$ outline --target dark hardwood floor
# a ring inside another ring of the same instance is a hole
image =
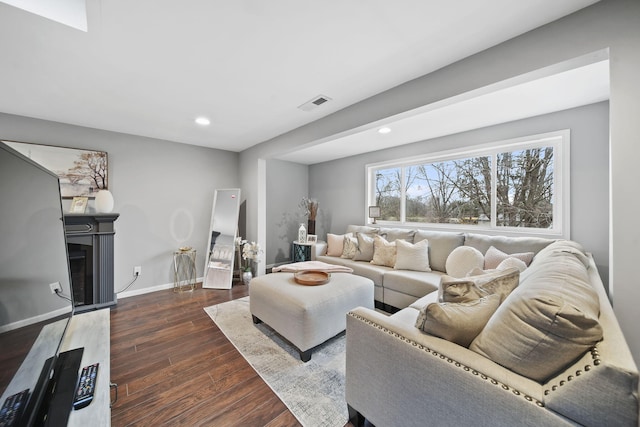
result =
[[[121,299],[111,313],[111,380],[119,385],[118,401],[112,408],[112,426],[145,426],[178,425],[193,426],[205,425],[226,426],[300,426],[299,422],[227,339],[204,311],[205,307],[248,295],[247,286],[236,282],[231,290],[202,289],[199,284],[195,291],[179,293],[167,290]]]

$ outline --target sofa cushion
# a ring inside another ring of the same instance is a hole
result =
[[[385,238],[388,242],[393,242],[397,240],[402,240],[410,242],[414,242],[414,236],[416,233],[416,229],[391,228],[380,228],[378,233]]]
[[[389,242],[382,237],[375,235],[374,238],[374,250],[372,259],[370,263],[377,265],[381,265],[389,267],[394,267],[396,262],[397,253],[396,242]]]
[[[395,272],[392,268],[374,265],[369,262],[357,261],[350,259],[338,257],[332,257],[324,255],[317,257],[316,260],[335,265],[345,266],[354,269],[352,274],[365,277],[371,279],[376,287],[381,287],[383,283],[383,278],[386,272]],[[383,300],[380,297],[379,301]]]
[[[478,334],[479,334],[500,304],[500,295],[490,295],[473,301],[461,303],[431,303],[420,310],[415,326],[428,333],[458,344],[467,348]]]
[[[402,240],[396,240],[396,246],[397,252],[396,261],[394,268],[398,270],[431,271],[428,254],[429,245],[428,244],[428,240],[425,239],[415,244]]]
[[[534,252],[528,252],[516,253],[508,254],[498,249],[493,246],[491,246],[487,251],[484,256],[484,269],[496,269],[501,263],[509,258],[513,258],[518,259],[524,262],[528,266],[531,262],[534,256]]]
[[[459,233],[424,230],[418,230],[414,237],[414,244],[426,239],[429,241],[429,257],[430,267],[435,270],[442,272],[446,272],[446,262],[449,255],[454,249],[464,244],[464,234]]]
[[[364,233],[358,232],[357,235],[358,244],[358,248],[356,253],[353,259],[356,261],[370,261],[373,259],[374,249],[374,236]]]
[[[380,229],[376,227],[357,225],[348,225],[346,231],[347,233],[351,233],[355,236],[359,233],[363,233],[372,235],[378,234],[379,230]]]
[[[385,273],[384,278],[384,288],[409,295],[418,298],[438,290],[441,279],[444,274],[437,272],[422,272],[406,270],[394,270]]]
[[[461,246],[454,249],[449,255],[446,262],[446,273],[450,276],[456,277],[458,278],[467,276],[467,274],[475,268],[483,268],[484,264],[484,258],[481,252],[472,247],[465,246]]]
[[[344,237],[347,236],[351,237],[352,235],[351,233],[341,234],[342,235],[327,233],[327,251],[326,255],[329,256],[339,257],[343,254]]]
[[[531,252],[537,253],[555,240],[550,239],[533,237],[516,237],[498,236],[484,235],[472,233],[465,233],[464,245],[473,247],[477,249],[483,254],[492,246],[506,253]]]
[[[440,301],[445,302],[467,302],[475,300],[488,295],[495,294],[499,296],[500,301],[504,301],[509,294],[518,286],[520,271],[516,268],[512,268],[503,271],[499,270],[464,278],[455,278],[448,276],[443,276],[439,289]]]
[[[510,294],[489,321],[485,328],[471,344],[470,349],[515,372],[537,381],[542,382],[572,363],[602,338],[602,328],[599,323],[599,301],[597,293],[591,286],[586,268],[578,256],[559,250],[549,252],[539,260],[537,256],[527,270],[528,276],[526,281],[522,280],[519,287]]]
[[[358,246],[358,242],[356,237],[345,235],[343,242],[343,251],[340,258],[345,258],[350,259],[354,258],[357,252]]]

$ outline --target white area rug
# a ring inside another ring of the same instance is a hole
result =
[[[263,323],[257,325],[253,324],[249,307],[249,296],[240,299],[205,308],[207,313],[236,348],[304,426],[315,427],[342,427],[348,422],[348,413],[345,398],[345,338],[344,334],[330,340],[314,350],[310,362],[304,363],[300,360],[298,351]]]

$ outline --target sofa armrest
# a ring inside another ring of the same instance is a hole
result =
[[[312,260],[316,260],[317,257],[321,256],[326,255],[327,247],[327,242],[323,241],[317,241],[312,247]]]
[[[589,255],[589,267],[588,271],[592,285],[598,293],[600,302],[600,323],[603,329],[603,340],[563,372],[553,378],[544,386],[547,407],[567,415],[584,425],[597,425],[638,426],[640,406],[638,391],[639,377],[637,368],[605,291],[593,258]]]
[[[532,425],[573,425],[569,421],[543,407],[541,385],[518,375],[463,347],[423,333],[405,322],[365,308],[356,308],[347,315],[346,343],[346,398],[348,405],[376,425],[474,425],[528,425],[522,420],[536,420]]]

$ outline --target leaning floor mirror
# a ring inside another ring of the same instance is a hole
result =
[[[240,189],[235,188],[231,189],[215,189],[206,255],[207,254],[202,288],[228,289],[232,287],[235,253],[235,240],[237,233],[237,229],[240,200]]]

